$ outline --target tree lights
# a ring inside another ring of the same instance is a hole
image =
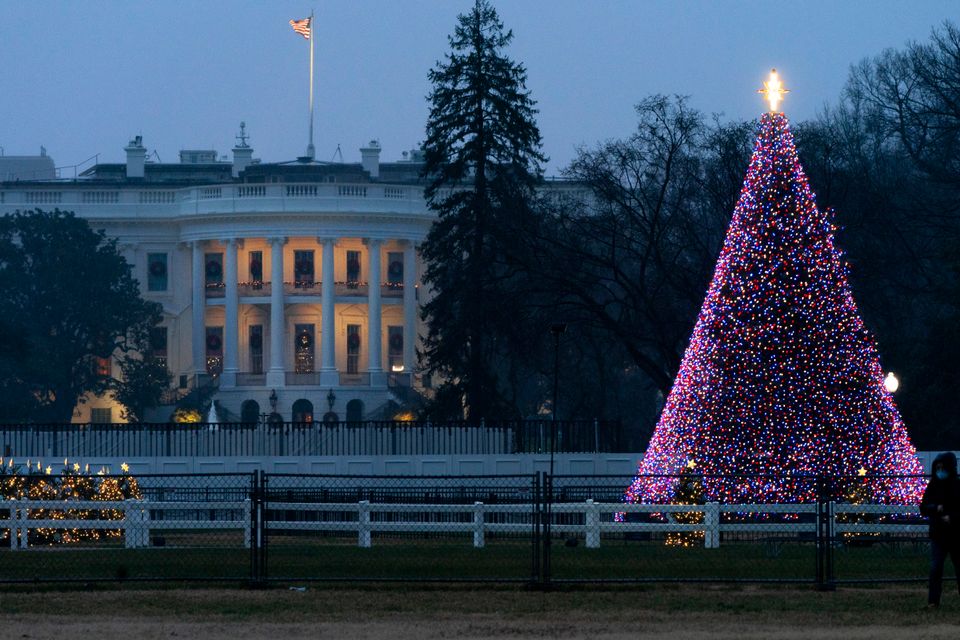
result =
[[[30,545],[52,545],[121,538],[124,532],[119,528],[110,528],[111,522],[124,519],[124,510],[105,505],[102,509],[90,508],[89,502],[117,503],[128,499],[141,499],[142,494],[137,480],[129,474],[129,467],[125,462],[121,466],[123,476],[108,475],[109,470],[102,468],[96,475],[91,475],[87,464],[82,474],[79,463],[70,464],[66,458],[59,476],[52,473],[52,466],[42,467],[38,460],[34,469],[27,460],[23,473],[11,458],[5,461],[0,458],[0,500],[20,500],[41,501],[42,505],[24,510],[27,520],[65,521],[64,528],[52,526],[29,527],[28,541]],[[103,528],[72,527],[65,523],[77,520],[103,521]],[[9,545],[10,529],[0,531],[0,543]],[[71,507],[70,502],[87,502],[83,507]]]
[[[706,500],[733,503],[798,502],[816,499],[816,488],[809,475],[833,476],[919,474],[923,471],[884,379],[875,342],[861,320],[849,286],[845,261],[834,240],[828,213],[819,210],[796,153],[787,118],[774,110],[784,91],[774,75],[763,91],[771,101],[771,111],[761,117],[754,153],[709,288],[677,376],[650,443],[624,499],[630,502],[669,502],[678,498],[678,477],[689,459],[696,459]],[[870,483],[872,500],[897,503],[916,502],[923,487],[921,478],[881,477]]]

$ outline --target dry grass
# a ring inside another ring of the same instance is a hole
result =
[[[396,586],[364,589],[311,586],[307,591],[222,589],[90,590],[0,592],[0,622],[10,638],[55,639],[78,637],[156,639],[201,636],[212,640],[254,638],[418,638],[669,638],[768,639],[833,638],[851,640],[866,638],[957,638],[960,633],[960,598],[949,590],[942,609],[931,613],[922,610],[925,594],[921,586],[868,589],[844,588],[834,593],[818,593],[806,588],[768,587],[659,586],[618,589],[567,590],[545,593],[509,588],[451,586],[439,588]]]

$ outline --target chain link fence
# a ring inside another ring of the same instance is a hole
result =
[[[0,475],[0,578],[4,582],[55,582],[111,580],[250,580],[254,549],[251,538],[254,479],[250,474],[198,475],[94,475],[67,471],[61,474]]]
[[[440,477],[288,475],[272,474],[264,478],[263,509],[263,529],[266,560],[264,577],[270,580],[395,580],[536,582],[539,539],[536,524],[540,492],[537,475]]]
[[[793,477],[789,480],[806,502],[759,504],[708,502],[686,474],[663,479],[676,483],[675,498],[668,504],[636,504],[623,501],[630,476],[501,475],[495,476],[403,476],[248,474],[159,475],[91,474],[66,469],[60,474],[0,474],[0,582],[55,582],[111,580],[190,580],[286,583],[305,581],[408,581],[511,582],[538,585],[604,582],[763,582],[808,583],[827,590],[839,584],[927,580],[929,549],[926,523],[915,504],[891,504],[878,499],[896,478],[871,476],[837,478]],[[723,477],[725,483],[777,482],[781,477]]]

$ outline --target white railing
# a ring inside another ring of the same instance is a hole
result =
[[[33,190],[25,192],[24,200],[28,204],[60,204],[62,200],[62,191],[31,191]]]
[[[297,184],[229,184],[187,187],[179,189],[122,188],[107,190],[80,182],[63,184],[55,189],[9,188],[0,190],[0,203],[7,206],[59,205],[68,207],[85,216],[84,206],[94,208],[96,214],[122,213],[125,207],[135,206],[159,216],[227,212],[300,210],[306,205],[317,210],[346,211],[378,211],[430,215],[422,194],[422,187],[356,183],[352,184],[309,183]]]
[[[251,503],[250,499],[230,501],[156,501],[131,499],[119,501],[81,500],[72,501],[22,500],[0,500],[0,513],[6,512],[8,519],[0,519],[0,532],[7,531],[12,536],[11,550],[30,550],[28,534],[29,530],[40,529],[117,530],[122,532],[125,548],[140,548],[150,546],[150,530],[243,530],[245,547],[250,547]],[[230,520],[219,520],[152,518],[153,512],[160,513],[164,511],[181,511],[192,510],[208,512],[212,510],[226,510],[240,512],[241,518]],[[101,518],[97,519],[36,518],[31,516],[36,510],[44,510],[48,516],[51,512],[67,513],[81,510],[122,512],[123,517],[118,519]]]
[[[174,204],[176,191],[160,191],[155,190],[151,191],[139,191],[139,204]]]
[[[10,500],[0,501],[0,511],[9,514],[7,519],[0,519],[0,531],[9,531],[14,539],[13,549],[28,549],[27,530],[40,528],[55,529],[121,530],[127,548],[149,547],[151,530],[243,530],[245,547],[250,547],[251,501],[155,501],[130,499],[123,501],[76,501]],[[345,519],[296,521],[265,520],[267,533],[284,531],[347,532],[356,534],[358,546],[367,548],[372,545],[372,533],[471,533],[474,547],[484,547],[486,534],[529,534],[533,526],[528,517],[533,511],[532,504],[409,504],[375,503],[364,500],[354,503],[268,502],[265,508],[278,511],[323,514],[318,517],[336,514]],[[722,521],[721,514],[774,514],[815,515],[817,507],[813,504],[679,505],[604,503],[587,500],[583,503],[556,503],[551,508],[552,514],[577,514],[583,517],[580,523],[552,523],[551,532],[584,536],[586,548],[600,548],[602,533],[666,533],[703,532],[705,548],[718,548],[723,533],[816,534],[816,519],[793,522]],[[869,521],[870,516],[916,516],[920,514],[916,505],[877,505],[829,503],[830,538],[847,534],[902,534],[920,538],[926,535],[927,524],[897,522],[893,519]],[[30,518],[30,511],[40,509],[49,511],[110,510],[123,512],[121,519],[80,519]],[[152,518],[165,510],[209,512],[215,510],[239,512],[239,519],[220,520]],[[617,513],[654,513],[666,516],[662,522],[616,522],[612,516]],[[702,514],[702,522],[687,524],[677,522],[674,515],[681,513]],[[390,520],[380,520],[374,515],[390,515]],[[459,517],[460,521],[442,521]]]
[[[119,202],[119,191],[84,191],[82,194],[81,202],[85,204],[115,204]]]

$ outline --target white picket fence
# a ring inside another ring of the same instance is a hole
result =
[[[8,531],[13,537],[12,549],[28,549],[29,529],[110,529],[122,531],[126,549],[149,547],[151,531],[242,531],[244,547],[251,547],[252,502],[248,499],[228,501],[156,501],[131,499],[123,501],[80,501],[0,500],[0,514],[7,513],[7,519],[0,518],[0,531]],[[736,533],[797,536],[804,533],[816,535],[815,504],[727,504],[681,505],[602,503],[587,500],[582,503],[560,503],[552,505],[553,515],[579,515],[576,522],[565,522],[571,518],[554,518],[552,533],[584,537],[586,548],[600,548],[602,534],[703,532],[705,548],[718,548],[723,533]],[[318,533],[355,532],[359,547],[371,547],[374,533],[472,533],[473,547],[484,547],[487,534],[532,534],[531,504],[395,504],[360,501],[356,503],[270,502],[266,508],[286,512],[340,514],[339,519],[301,521],[265,520],[266,534],[311,530]],[[926,524],[897,522],[896,517],[877,522],[856,522],[864,516],[908,516],[913,519],[920,514],[916,505],[847,504],[829,502],[830,537],[848,534],[879,534],[921,537],[927,532]],[[122,519],[62,519],[30,517],[38,510],[63,510],[122,511]],[[652,513],[666,515],[666,522],[615,522],[616,513]],[[170,518],[164,514],[193,512],[240,514],[231,519]],[[747,517],[762,514],[786,514],[798,516],[798,522],[752,522]],[[701,523],[685,524],[676,521],[674,513],[702,513]],[[741,519],[725,522],[721,514],[737,514]],[[388,518],[374,518],[374,513]]]

